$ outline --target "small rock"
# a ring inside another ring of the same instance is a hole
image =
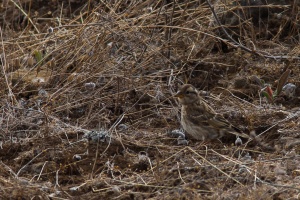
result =
[[[94,82],[88,82],[90,83],[85,83],[84,85],[86,90],[89,90],[90,91],[95,89],[96,85]]]
[[[182,137],[180,138],[185,139],[185,134],[183,133],[184,132],[178,129],[174,129],[176,130],[172,130],[171,132],[168,132],[168,136],[169,135],[172,137],[177,138]]]
[[[38,94],[40,97],[48,97],[49,96],[47,91],[44,89],[39,89]]]
[[[242,145],[243,144],[241,139],[238,137],[237,138],[235,141],[235,145],[238,146]]]
[[[73,157],[73,159],[77,161],[81,160],[81,156],[77,154],[76,153]]]
[[[188,145],[189,141],[188,143],[188,139],[187,141],[186,139],[181,137],[180,135],[177,140],[177,144],[180,145]]]
[[[99,141],[104,142],[108,142],[110,140],[110,136],[108,132],[109,131],[103,130],[99,131],[91,131],[84,134],[82,138],[87,139],[92,142],[97,143]]]
[[[284,87],[283,85],[282,92],[283,94],[289,98],[293,98],[295,95],[296,85],[292,84],[293,83],[290,83],[286,84]]]
[[[48,29],[48,33],[53,33],[54,32],[54,28],[50,26]]]
[[[118,127],[119,130],[124,131],[128,129],[128,126],[125,124],[119,124]]]

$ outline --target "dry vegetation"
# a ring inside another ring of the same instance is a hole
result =
[[[206,0],[141,1],[137,0],[101,1],[59,0],[55,1],[29,0],[5,0],[0,3],[1,47],[1,100],[0,199],[300,199],[300,133],[299,110],[300,100],[299,39],[299,3],[295,0],[251,1],[219,0],[211,2],[219,21],[215,17]],[[180,128],[178,104],[172,97],[180,85],[186,82],[193,84],[202,91],[209,104],[247,134],[254,129],[261,140],[273,148],[267,150],[260,148],[252,141],[239,146],[234,146],[234,138],[224,138],[220,141],[207,142],[189,141],[188,145],[179,145],[169,132]],[[296,85],[295,93],[290,95],[285,91],[270,100],[263,97],[261,91],[269,92],[266,83],[274,91],[279,84],[281,75],[290,69],[290,74],[286,82]]]

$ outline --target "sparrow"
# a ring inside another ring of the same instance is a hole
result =
[[[218,139],[222,137],[226,134],[232,134],[238,136],[236,137],[251,138],[246,134],[237,132],[233,127],[222,115],[215,112],[215,110],[206,103],[199,94],[198,90],[190,84],[184,84],[175,96],[178,100],[181,105],[181,125],[188,135],[194,139],[204,141],[209,140]]]

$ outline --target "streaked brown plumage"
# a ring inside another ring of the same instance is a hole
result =
[[[175,96],[177,97],[182,106],[181,111],[181,123],[184,129],[187,133],[189,135],[193,138],[199,140],[208,140],[220,138],[227,133],[246,138],[249,138],[249,136],[243,133],[239,133],[234,130],[229,122],[221,115],[216,113],[201,97],[199,93],[195,87],[189,84],[184,84]]]

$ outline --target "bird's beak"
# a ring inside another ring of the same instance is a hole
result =
[[[185,95],[181,92],[178,92],[178,93],[174,95],[174,97],[181,98],[185,97],[183,96]]]

